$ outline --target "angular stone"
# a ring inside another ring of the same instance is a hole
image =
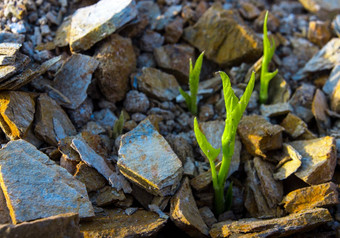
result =
[[[303,134],[308,130],[307,125],[304,121],[295,115],[291,113],[289,113],[280,124],[285,130],[285,132],[289,134],[292,138],[297,138],[297,137],[302,135]]]
[[[0,224],[4,224],[8,223],[8,224],[12,223],[11,220],[10,214],[6,203],[6,199],[0,185]]]
[[[163,72],[159,70],[154,68],[149,67],[142,69],[142,75],[137,77],[138,86],[139,90],[143,92],[147,95],[155,98],[162,101],[170,101],[174,99],[179,93],[179,84],[174,76]]]
[[[272,237],[287,236],[295,234],[295,233],[307,231],[320,225],[334,220],[327,209],[322,208],[318,208],[304,211],[300,213],[296,213],[285,217],[266,220],[263,220],[251,218],[244,219],[237,221],[227,221],[214,224],[210,232],[211,238],[234,237]]]
[[[16,91],[10,91],[8,92],[0,92],[0,124],[1,128],[6,135],[12,140],[25,137],[27,133],[29,128],[33,122],[35,110],[35,103],[31,95],[28,93]]]
[[[154,49],[162,46],[164,42],[164,37],[160,34],[154,31],[148,30],[146,30],[140,40],[140,49],[147,52],[153,52]]]
[[[267,105],[261,104],[260,109],[262,116],[267,117],[272,117],[284,115],[290,113],[288,112],[292,112],[293,110],[292,106],[288,103],[279,103],[275,104]]]
[[[2,82],[15,74],[21,72],[29,63],[30,62],[30,58],[27,56],[20,53],[18,53],[16,59],[15,63],[12,65],[0,66],[0,82]]]
[[[167,45],[154,49],[154,55],[155,59],[158,66],[168,72],[176,76],[181,82],[186,83],[188,82],[189,74],[189,63],[190,59],[195,59],[195,52],[194,48],[188,45],[180,44],[175,44],[173,45]]]
[[[336,85],[331,96],[331,109],[334,111],[339,113],[340,111],[340,85],[339,81]]]
[[[185,232],[192,237],[207,237],[209,233],[208,227],[204,222],[200,214],[191,190],[188,178],[185,178],[181,186],[175,195],[171,200],[170,213],[170,217],[173,222],[181,229]]]
[[[100,63],[95,75],[98,80],[98,84],[101,91],[108,101],[115,102],[124,99],[125,95],[128,90],[129,84],[129,77],[131,73],[132,73],[136,66],[136,56],[132,44],[131,39],[122,37],[117,34],[114,34],[107,39],[108,40],[103,41],[97,49],[94,56]],[[128,0],[124,0],[125,2]]]
[[[207,189],[212,182],[212,178],[211,171],[210,168],[208,171],[201,173],[190,181],[191,185],[193,189],[199,192]],[[217,172],[220,168],[221,163],[218,163],[216,166],[216,167]]]
[[[79,228],[79,218],[78,214],[74,213],[67,213],[36,220],[28,222],[24,222],[18,225],[6,224],[0,225],[0,237],[23,237],[28,238],[47,237],[54,238],[61,237],[78,238],[82,238],[83,236]]]
[[[240,2],[240,6],[239,11],[243,18],[247,19],[248,20],[253,20],[259,16],[261,12],[260,11],[257,7],[250,2]]]
[[[331,39],[332,35],[330,24],[329,22],[317,21],[310,21],[309,24],[307,36],[310,42],[312,42],[321,47],[323,46]],[[340,12],[340,3],[339,5],[339,14]]]
[[[81,162],[77,164],[76,169],[77,169],[74,175],[74,177],[80,181],[86,186],[87,192],[90,192],[99,190],[99,189],[104,187],[106,183],[106,179],[93,168],[90,167],[83,162]]]
[[[120,237],[124,238],[133,237],[150,237],[154,235],[164,226],[167,221],[167,219],[160,218],[156,213],[140,209],[130,215],[125,214],[124,210],[120,209],[116,209],[110,210],[105,209],[106,216],[99,216],[88,222],[85,221],[80,224],[80,229],[85,237]]]
[[[55,98],[54,98],[60,105],[71,109],[75,109],[79,107],[83,103],[87,97],[87,89],[90,83],[92,78],[92,74],[98,66],[99,62],[93,58],[89,56],[80,54],[73,54],[63,65],[54,78],[53,87],[61,92],[72,103],[70,104],[65,103]]]
[[[15,59],[16,57],[14,56],[0,55],[0,66],[4,66],[11,65],[15,63]]]
[[[118,191],[114,188],[107,186],[106,186],[99,191],[97,192],[99,193],[96,199],[96,202],[97,206],[104,206],[109,205],[117,201],[122,201],[126,198],[123,192],[124,191]]]
[[[288,102],[289,99],[291,95],[291,90],[289,85],[285,79],[279,74],[277,74],[270,82],[270,86],[268,90],[269,99],[269,103],[272,104],[283,103]],[[250,75],[249,77],[246,78],[250,78]]]
[[[102,0],[97,3],[87,7],[80,8],[72,15],[69,36],[69,43],[72,51],[80,51],[89,49],[97,42],[105,38],[113,33],[128,22],[132,20],[137,14],[134,0],[118,0],[113,2],[110,0]]]
[[[178,42],[182,35],[183,31],[183,20],[181,17],[177,17],[177,18],[165,27],[165,32],[164,36],[165,38],[165,42],[169,43],[170,44],[174,44]]]
[[[330,128],[331,122],[329,117],[327,114],[328,105],[326,96],[324,94],[320,89],[317,89],[315,94],[314,97],[312,105],[312,112],[316,120],[319,133],[321,134],[325,134],[327,129]]]
[[[324,85],[322,89],[324,93],[330,96],[332,95],[340,79],[340,64],[336,65],[335,66],[331,72],[328,79]]]
[[[282,132],[284,128],[278,125],[274,125],[267,121],[263,117],[256,115],[249,116],[243,116],[238,126],[238,133],[240,137],[248,152],[253,155],[256,156],[266,157],[265,152],[272,150],[278,149],[282,147]]]
[[[297,150],[302,157],[302,165],[295,175],[307,183],[311,185],[315,185],[327,182],[331,180],[333,176],[337,160],[336,151],[336,147],[335,138],[327,136],[325,137],[316,139],[300,141],[296,141],[287,143]]]
[[[338,194],[338,186],[332,182],[328,182],[323,184],[307,187],[295,190],[286,195],[281,202],[284,206],[285,210],[289,213],[294,213],[309,209],[320,207],[324,207],[329,206],[336,205],[339,203]]]
[[[118,154],[119,158],[117,164],[121,173],[130,180],[143,188],[152,194],[163,196],[172,195],[176,190],[181,179],[183,171],[182,164],[165,139],[161,136],[148,119],[146,119],[139,124],[136,128],[122,136],[121,143]]]
[[[205,51],[205,56],[216,63],[221,64],[236,64],[247,61],[252,61],[258,59],[262,52],[262,40],[256,35],[254,31],[243,23],[240,17],[235,16],[232,11],[224,10],[220,3],[215,4],[207,10],[194,26],[190,26],[184,30],[184,39],[190,42],[190,43],[201,51]]]
[[[287,178],[292,174],[296,172],[300,167],[302,163],[301,160],[301,155],[290,145],[288,145],[284,143],[283,146],[283,157],[280,161],[277,167],[278,168],[277,172],[273,174],[274,179],[278,180],[282,180]]]
[[[85,186],[80,182],[72,177],[66,170],[57,165],[44,154],[36,149],[33,145],[21,139],[20,140],[12,141],[0,150],[1,180],[1,187],[4,192],[12,221],[15,224],[32,220],[70,212],[79,213],[80,217],[89,217],[94,216],[92,205],[88,198]]]
[[[335,0],[299,0],[299,2],[303,5],[305,9],[315,14],[324,19],[329,19],[333,17],[337,14],[340,14],[340,5],[339,1]]]
[[[22,45],[18,43],[0,43],[0,55],[14,56],[12,55],[14,55],[18,52]]]
[[[216,223],[217,223],[217,219],[215,217],[213,213],[209,207],[206,206],[201,208],[200,207],[199,212],[203,220],[208,227],[211,228],[212,225]]]
[[[139,92],[136,90],[132,90],[127,93],[126,98],[124,102],[124,107],[127,112],[138,112],[145,113],[148,109],[150,105],[149,99],[147,97],[144,93]]]

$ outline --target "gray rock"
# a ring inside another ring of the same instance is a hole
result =
[[[273,174],[274,179],[278,180],[282,180],[287,178],[292,174],[296,172],[300,167],[302,163],[301,160],[302,158],[300,154],[290,145],[284,143],[283,146],[283,154],[282,158],[279,163],[279,164],[275,167],[279,169]]]
[[[88,192],[91,192],[96,191],[104,187],[106,183],[106,180],[96,169],[92,168],[83,162],[79,162],[76,167],[76,171],[74,175],[75,178],[80,181],[85,185]]]
[[[168,25],[173,19],[174,18],[180,13],[182,9],[182,5],[171,5],[165,12],[165,13],[159,16],[153,21],[152,22],[151,29],[160,30],[164,29],[164,27]]]
[[[1,186],[5,194],[7,205],[10,211],[12,222],[15,224],[23,222],[70,212],[79,213],[80,217],[89,217],[94,216],[92,205],[88,198],[85,186],[80,182],[72,177],[66,170],[57,165],[45,155],[28,142],[20,139],[15,141],[9,142],[4,148],[0,150],[0,159],[2,183]]]
[[[164,37],[160,34],[156,32],[150,30],[146,30],[141,38],[140,46],[141,50],[148,52],[153,52],[154,49],[162,46],[164,42]]]
[[[318,130],[320,134],[325,134],[327,130],[331,126],[331,122],[329,117],[327,113],[328,107],[327,99],[323,92],[319,89],[317,89],[315,94],[314,97],[312,105],[312,112],[314,116],[317,123]]]
[[[139,15],[140,15],[147,18],[149,22],[155,22],[157,18],[161,15],[161,12],[159,7],[157,3],[152,0],[147,0],[145,1],[138,1],[137,3],[137,7]]]
[[[18,52],[15,63],[13,65],[3,66],[0,69],[0,81],[1,83],[5,80],[17,73],[21,72],[29,63],[31,61],[29,57],[23,54],[19,53]]]
[[[320,18],[325,19],[330,19],[335,16],[335,15],[340,13],[340,2],[337,0],[299,0],[299,1],[304,7],[304,8],[313,13],[319,16]]]
[[[199,212],[203,220],[208,227],[211,228],[212,225],[218,222],[217,221],[217,220],[214,215],[212,211],[209,207],[206,206],[201,208],[200,207]]]
[[[324,85],[322,89],[328,96],[331,96],[333,92],[334,91],[336,86],[340,79],[340,64],[336,65],[335,66],[331,72],[329,77],[325,84]],[[339,14],[339,18],[340,20],[340,16]]]
[[[332,26],[334,30],[338,37],[340,37],[340,14],[338,15],[334,18],[334,19],[332,23]]]
[[[87,97],[86,99],[80,106],[73,110],[69,110],[67,111],[71,120],[75,125],[78,128],[80,128],[84,126],[90,119],[92,115],[94,107],[93,103],[91,99],[92,98]]]
[[[18,52],[22,45],[18,43],[0,43],[0,55],[1,55],[13,56]]]
[[[113,112],[109,109],[103,109],[99,111],[93,113],[93,118],[98,124],[107,129],[112,129],[114,125],[117,118]]]
[[[152,194],[157,195],[165,196],[174,194],[178,186],[182,176],[183,171],[181,162],[166,141],[157,131],[148,119],[146,119],[139,124],[136,128],[122,136],[121,143],[118,154],[119,154],[119,158],[117,164],[121,173],[127,178]]]
[[[284,115],[290,113],[288,112],[292,112],[293,110],[292,106],[288,103],[279,103],[275,104],[267,105],[261,104],[260,109],[262,116],[267,117],[272,117]]]
[[[144,93],[139,92],[135,90],[132,90],[127,93],[126,98],[124,102],[124,108],[129,112],[138,112],[145,113],[149,107],[150,105],[149,99],[147,97]]]

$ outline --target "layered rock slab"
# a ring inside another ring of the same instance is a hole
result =
[[[181,179],[183,173],[182,164],[178,157],[172,150],[167,141],[158,132],[149,120],[147,119],[139,124],[136,128],[122,136],[121,143],[118,154],[119,154],[119,158],[117,164],[120,171],[123,175],[133,182],[137,184],[150,193],[154,195],[158,195],[162,196],[173,195],[177,188]]]
[[[0,150],[0,177],[1,187],[4,193],[12,221],[15,224],[23,222],[70,212],[79,213],[79,217],[90,217],[94,216],[93,208],[86,191],[85,185],[75,179],[64,169],[57,165],[45,155],[28,142],[19,140],[9,142],[4,148]]]

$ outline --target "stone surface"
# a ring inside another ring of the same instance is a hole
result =
[[[169,24],[165,26],[165,32],[164,36],[165,38],[165,42],[169,43],[170,44],[174,44],[178,42],[182,35],[183,31],[183,20],[181,17],[177,17],[176,19]]]
[[[171,200],[170,213],[170,217],[173,222],[181,229],[185,232],[192,237],[204,237],[208,236],[209,231],[207,226],[204,222],[200,214],[191,190],[188,178],[185,178],[181,186],[175,195]]]
[[[252,115],[250,116],[243,116],[238,126],[238,133],[240,137],[248,152],[253,155],[256,156],[266,157],[265,152],[272,150],[278,149],[282,147],[282,131],[285,129],[280,126],[271,124],[262,117],[257,115]]]
[[[124,102],[124,107],[127,112],[138,112],[145,113],[149,107],[150,105],[150,104],[149,100],[145,94],[136,90],[132,90],[127,93],[126,98]]]
[[[329,22],[317,21],[311,21],[310,20],[309,25],[307,36],[310,42],[312,42],[321,47],[325,45],[331,38],[332,37],[332,33],[330,28],[330,24]],[[340,12],[340,3],[339,5],[339,14]]]
[[[322,18],[327,19],[334,17],[336,14],[340,14],[340,5],[339,1],[335,0],[299,0],[299,2],[303,5],[305,9],[317,15]]]
[[[301,160],[301,155],[290,145],[288,145],[284,143],[283,146],[283,154],[282,158],[276,168],[278,168],[276,172],[273,175],[274,179],[278,180],[282,180],[287,178],[292,174],[296,172],[300,167],[302,163]]]
[[[6,224],[0,225],[0,237],[19,237],[32,238],[45,237],[56,238],[60,237],[77,238],[82,238],[83,236],[79,228],[79,218],[78,214],[72,213],[65,213],[67,214],[62,214],[29,222],[24,222],[18,225]]]
[[[65,112],[55,101],[45,94],[41,94],[37,100],[37,110],[35,116],[35,124],[34,133],[41,139],[49,144],[57,146],[58,141],[68,136],[76,134],[76,130]]]
[[[12,223],[9,211],[6,203],[6,199],[0,185],[0,224],[10,224]]]
[[[324,85],[322,89],[324,93],[330,96],[331,95],[332,95],[340,79],[340,64],[336,65],[335,66],[331,72],[328,79]]]
[[[11,65],[3,66],[0,67],[0,82],[2,82],[15,74],[20,72],[29,64],[30,60],[30,58],[24,54],[18,53],[16,59],[15,63]]]
[[[105,38],[136,17],[137,13],[134,0],[118,0],[113,2],[110,0],[102,0],[97,3],[87,7],[80,8],[72,15],[69,33],[69,43],[72,51],[80,51],[89,49],[97,42]]]
[[[287,133],[293,138],[297,138],[297,137],[302,135],[303,134],[308,130],[307,125],[304,121],[297,116],[291,113],[289,113],[284,119],[281,123],[280,125],[285,129],[285,133]]]
[[[205,224],[206,224],[210,229],[213,224],[217,223],[217,220],[214,215],[212,211],[209,207],[206,206],[201,208],[200,207],[199,212]]]
[[[292,112],[293,110],[292,106],[288,103],[276,103],[278,104],[273,104],[269,105],[261,104],[260,109],[262,116],[267,117],[272,117],[284,115],[290,113],[288,112]]]
[[[313,185],[319,184],[327,182],[331,180],[333,176],[337,160],[336,157],[336,149],[335,138],[327,136],[325,137],[316,139],[300,141],[296,141],[287,143],[297,150],[302,157],[302,165],[298,171],[294,174],[308,184]]]
[[[147,52],[153,52],[154,49],[162,46],[164,42],[164,37],[160,34],[154,31],[148,30],[146,30],[140,40],[140,49]]]
[[[340,111],[340,85],[339,81],[336,85],[331,96],[331,104],[330,102],[331,108],[332,110],[339,113]]]
[[[112,34],[109,38],[102,42],[96,50],[94,56],[100,63],[96,72],[95,71],[95,76],[98,80],[98,84],[101,91],[104,95],[106,99],[112,102],[116,102],[124,99],[126,93],[127,93],[129,85],[129,76],[134,70],[136,66],[136,56],[132,44],[131,39],[122,37],[117,34]],[[128,0],[124,0],[125,2]]]
[[[85,237],[119,237],[123,238],[134,237],[149,237],[156,234],[165,224],[167,221],[167,219],[160,218],[157,213],[152,212],[139,209],[137,211],[130,215],[125,214],[123,209],[114,209],[112,210],[104,210],[107,216],[99,216],[95,218],[91,221],[85,222],[85,221],[80,224],[80,229],[83,233]]]
[[[44,154],[36,149],[33,145],[20,139],[15,141],[9,142],[4,148],[0,150],[1,180],[1,187],[4,192],[12,221],[15,224],[32,220],[70,212],[79,213],[79,217],[89,217],[94,216],[92,205],[88,198],[85,186],[80,182],[72,177],[66,170],[57,165]]]
[[[80,106],[73,110],[67,110],[69,116],[71,120],[77,128],[80,128],[84,126],[90,119],[92,115],[94,108],[94,106],[92,101],[88,96],[86,99]]]
[[[71,102],[70,104],[62,102],[58,98],[54,98],[60,105],[71,109],[75,109],[83,103],[87,97],[87,89],[90,83],[92,78],[92,74],[98,66],[99,62],[93,58],[89,56],[80,54],[73,54],[63,65],[54,78],[53,87],[58,90]]]
[[[0,55],[5,55],[12,56],[16,54],[18,52],[22,45],[18,43],[0,43]]]
[[[207,10],[194,26],[189,27],[184,30],[184,39],[186,40],[201,51],[205,51],[205,56],[209,59],[219,64],[237,64],[242,62],[255,60],[259,58],[262,52],[262,48],[261,39],[255,34],[253,30],[245,25],[240,18],[234,15],[232,11],[224,10],[221,4],[215,4]]]
[[[312,106],[312,104],[316,88],[313,84],[302,83],[295,91],[291,98],[290,97],[289,103],[293,106],[294,110],[294,114],[296,115],[306,122],[310,122],[313,117],[312,110],[311,112]]]
[[[106,179],[100,174],[98,172],[96,169],[92,168],[84,163],[85,162],[79,162],[76,167],[76,171],[74,175],[74,177],[80,181],[86,186],[87,192],[90,192],[99,190],[99,189],[104,187],[106,183]]]
[[[176,79],[173,75],[165,73],[157,69],[148,67],[142,69],[142,74],[137,77],[138,87],[140,91],[144,92],[147,96],[153,97],[162,101],[169,101],[175,98],[179,93],[179,85]]]
[[[12,140],[20,138],[24,138],[28,132],[28,130],[32,123],[34,118],[35,108],[35,103],[33,99],[29,93],[22,92],[16,91],[10,91],[8,92],[0,92],[0,125],[3,132]]]
[[[117,201],[122,201],[126,198],[123,192],[124,191],[118,191],[114,188],[107,186],[106,186],[97,192],[99,193],[96,199],[96,202],[97,206],[106,206],[112,204]]]
[[[331,122],[329,117],[327,114],[328,105],[326,96],[324,94],[320,89],[317,89],[315,94],[314,97],[312,105],[312,112],[314,116],[317,123],[318,130],[320,134],[325,134],[326,130],[330,128]]]
[[[315,185],[295,190],[287,194],[283,199],[281,203],[284,204],[285,210],[289,213],[295,213],[300,212],[304,210],[335,205],[339,203],[338,194],[338,186],[332,182],[324,183],[325,184]]]
[[[148,119],[146,119],[139,124],[136,128],[122,136],[121,143],[118,154],[119,158],[117,164],[121,173],[127,178],[152,194],[157,195],[165,196],[174,194],[179,184],[183,173],[182,164],[167,142],[157,131]]]
[[[279,74],[277,74],[270,82],[270,86],[268,90],[269,103],[271,104],[284,103],[288,101],[291,95],[291,91],[290,86],[284,78]],[[250,78],[250,75],[249,77],[246,78]]]
[[[234,237],[273,237],[286,236],[293,235],[299,232],[304,232],[333,220],[330,214],[327,209],[321,208],[307,210],[303,212],[289,215],[285,217],[266,220],[255,219],[251,218],[244,219],[237,221],[227,221],[218,223],[214,225],[210,231],[211,238]]]

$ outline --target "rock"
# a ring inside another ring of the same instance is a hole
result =
[[[16,57],[15,63],[12,65],[2,66],[0,69],[0,81],[1,83],[5,80],[9,78],[15,74],[18,73],[22,72],[26,66],[30,63],[30,58],[24,54],[18,53]]]
[[[37,100],[37,109],[35,117],[35,124],[34,133],[41,139],[51,145],[57,145],[59,140],[63,139],[67,136],[74,135],[76,134],[76,130],[65,112],[55,101],[45,94],[41,94]]]
[[[207,225],[210,229],[212,225],[216,223],[217,223],[217,219],[215,217],[213,213],[209,207],[206,206],[201,208],[200,207],[199,212],[205,224],[207,224]]]
[[[111,130],[113,127],[115,123],[118,118],[115,115],[111,110],[106,108],[99,111],[93,113],[93,117],[94,119],[99,125],[108,130]]]
[[[284,204],[285,210],[289,213],[296,213],[301,211],[315,208],[335,205],[339,203],[337,185],[332,182],[328,182],[323,184],[307,187],[295,190],[286,195],[283,199],[281,203]]]
[[[6,92],[0,92],[0,125],[3,132],[12,140],[20,138],[24,138],[26,136],[34,118],[35,108],[35,103],[31,95],[28,93],[16,91],[10,91]]]
[[[261,104],[260,109],[262,116],[267,117],[272,117],[284,115],[290,113],[288,112],[292,112],[293,110],[292,106],[288,103],[279,103],[275,104],[267,105]]]
[[[49,217],[28,222],[24,222],[20,224],[16,225],[8,224],[4,224],[0,225],[0,237],[23,237],[27,238],[46,237],[56,238],[58,237],[81,238],[83,236],[79,228],[79,218],[78,214],[74,213],[66,213],[64,214],[57,215]]]
[[[291,113],[289,113],[280,124],[285,130],[285,132],[289,134],[292,138],[296,138],[300,136],[305,133],[308,129],[307,124],[301,119],[297,116]]]
[[[153,97],[159,100],[164,101],[170,101],[174,99],[179,93],[179,85],[175,77],[169,74],[163,72],[157,69],[148,67],[150,68],[142,68],[142,74],[137,79],[138,85],[138,89],[150,97]]]
[[[338,38],[333,38],[317,53],[309,60],[305,66],[296,73],[293,77],[294,80],[300,80],[306,77],[310,74],[324,70],[333,69],[336,64],[340,64],[340,39]]]
[[[193,159],[192,159],[189,157],[188,156],[183,166],[184,174],[185,175],[186,175],[191,178],[192,177],[195,175],[196,168],[194,163]]]
[[[220,3],[215,4],[207,10],[194,26],[190,26],[184,30],[184,39],[186,40],[201,51],[205,51],[205,56],[211,60],[218,64],[227,65],[237,64],[248,61],[253,61],[259,58],[262,52],[262,48],[261,39],[255,34],[253,30],[245,25],[240,18],[234,15],[232,11],[224,10]]]
[[[15,56],[12,56],[0,55],[0,66],[4,66],[11,65],[15,63]]]
[[[329,22],[317,21],[310,21],[309,23],[308,34],[307,36],[310,42],[312,42],[321,47],[323,46],[331,39],[332,35]],[[339,13],[340,11],[340,4],[339,6]]]
[[[271,124],[262,117],[257,115],[252,115],[250,116],[243,116],[238,126],[238,133],[240,137],[248,152],[253,155],[256,156],[266,157],[265,153],[268,151],[278,149],[282,147],[282,132],[284,128],[280,126]]]
[[[80,128],[84,126],[91,118],[94,108],[93,102],[92,102],[91,98],[87,97],[85,101],[81,104],[76,109],[67,111],[71,120],[75,125],[78,128]]]
[[[277,74],[270,82],[270,86],[268,90],[269,99],[269,103],[272,104],[283,103],[288,102],[289,99],[291,95],[291,90],[289,85],[285,79],[279,74]],[[246,77],[249,78],[251,77]]]
[[[190,181],[192,188],[196,191],[200,192],[206,190],[212,182],[212,178],[211,171],[209,168],[209,170],[202,173],[201,173],[194,178]],[[217,172],[220,168],[221,163],[218,163],[216,166],[216,167]]]
[[[239,11],[243,18],[247,19],[248,20],[253,20],[259,16],[261,12],[260,11],[257,7],[250,2],[247,2],[243,1],[239,3],[240,5]]]
[[[0,55],[15,56],[21,47],[22,45],[19,43],[0,43]]]
[[[97,206],[106,206],[112,204],[117,201],[122,201],[126,198],[123,192],[124,191],[117,191],[116,189],[109,186],[106,186],[97,192],[99,193],[96,199],[96,202]]]
[[[161,15],[157,17],[154,21],[150,21],[152,22],[151,27],[152,30],[156,30],[158,31],[163,30],[165,26],[166,26],[180,13],[182,9],[182,5],[172,5]]]
[[[79,217],[89,217],[94,216],[93,208],[87,194],[85,187],[82,183],[75,179],[64,169],[58,166],[45,155],[29,143],[20,139],[21,140],[12,141],[0,150],[0,159],[2,183],[1,186],[4,192],[12,221],[15,224],[23,222],[70,212],[79,213]]]
[[[178,157],[182,162],[183,165],[188,158],[194,158],[194,154],[193,149],[190,143],[183,137],[178,135],[170,134],[165,138],[171,147],[173,151],[177,154]]]
[[[250,237],[270,237],[287,236],[295,234],[299,232],[304,232],[333,220],[330,214],[327,209],[321,208],[307,210],[306,211],[299,213],[292,214],[288,216],[280,218],[265,220],[250,218],[244,219],[237,221],[227,221],[214,224],[210,232],[212,238],[245,236]]]
[[[209,104],[205,104],[201,106],[199,110],[199,121],[203,121],[203,122],[207,121],[213,117],[215,113],[214,114],[214,109],[213,105]]]
[[[292,174],[296,172],[300,167],[302,163],[301,160],[302,158],[300,154],[290,145],[288,145],[284,143],[283,146],[283,154],[282,158],[279,163],[279,164],[275,167],[279,169],[273,175],[274,179],[278,180],[282,180],[286,179]]]
[[[148,30],[146,30],[140,40],[140,49],[147,52],[153,52],[154,49],[162,46],[164,42],[164,37],[160,34],[154,31]]]
[[[85,237],[119,237],[123,238],[134,237],[149,237],[155,235],[165,224],[167,220],[159,217],[156,213],[140,209],[130,215],[125,214],[123,209],[117,209],[109,210],[105,209],[106,216],[99,216],[95,218],[91,221],[80,223],[80,229]]]
[[[169,24],[165,26],[165,32],[164,36],[165,38],[165,42],[171,44],[175,44],[178,42],[182,35],[183,31],[183,27],[184,23],[183,24],[183,19],[179,17],[176,18],[176,19]]]
[[[335,138],[327,136],[325,137],[316,139],[300,141],[296,141],[287,143],[297,150],[302,157],[302,167],[294,174],[305,182],[311,185],[315,185],[327,182],[331,180],[333,176],[337,160],[336,157],[336,149]]]
[[[94,44],[110,35],[136,17],[137,12],[134,0],[123,0],[115,1],[114,3],[109,0],[102,0],[97,3],[87,7],[80,8],[72,15],[69,33],[69,43],[72,51],[82,51],[91,48]]]
[[[0,42],[3,43],[17,43],[21,44],[24,43],[25,39],[25,36],[20,34],[16,34],[5,31],[0,31]]]
[[[167,45],[154,49],[154,55],[155,59],[158,66],[168,72],[176,76],[177,79],[184,83],[188,83],[189,73],[189,63],[190,59],[194,59],[195,53],[194,48],[188,45],[180,44],[175,44],[173,45]]]
[[[165,196],[174,194],[181,179],[183,171],[182,164],[167,142],[157,131],[148,119],[146,119],[139,124],[136,128],[122,136],[120,148],[118,153],[119,157],[117,164],[120,171],[123,175],[133,182],[137,184],[150,193],[156,195]]]
[[[170,213],[170,218],[175,224],[177,226],[185,232],[192,237],[207,237],[209,233],[208,227],[204,222],[200,214],[198,209],[190,187],[189,180],[185,178],[181,186],[175,195],[171,200]]]
[[[332,28],[334,32],[335,32],[338,37],[340,36],[340,14],[336,16],[332,22]]]
[[[340,83],[338,82],[335,87],[331,96],[331,109],[334,111],[339,113],[340,111]]]
[[[134,70],[136,66],[136,56],[130,39],[121,37],[117,34],[114,34],[100,44],[100,46],[96,50],[94,56],[100,63],[96,72],[95,71],[95,76],[98,80],[98,84],[101,91],[104,95],[106,99],[112,102],[116,102],[124,99],[125,95],[128,90],[129,84],[129,76]],[[130,2],[132,0],[123,0],[126,2]]]
[[[89,56],[80,54],[73,54],[63,65],[54,78],[53,87],[61,92],[72,103],[68,104],[61,101],[56,98],[51,97],[56,100],[60,105],[71,109],[75,109],[79,107],[83,103],[87,97],[87,89],[90,83],[92,78],[92,74],[98,66],[99,62],[93,58]]]
[[[305,9],[319,16],[320,18],[325,19],[329,19],[340,13],[340,3],[336,0],[299,0],[299,1],[303,6]]]
[[[90,192],[99,190],[99,189],[104,187],[106,183],[106,179],[100,174],[98,173],[96,169],[92,168],[83,162],[79,162],[76,167],[76,171],[74,175],[74,177],[83,183],[86,187],[88,193]]]
[[[83,133],[83,131],[87,131],[91,133],[91,134],[100,135],[98,134],[103,134],[107,131],[98,123],[93,121],[89,121],[81,130]]]
[[[138,12],[141,17],[146,17],[148,20],[148,22],[155,22],[157,18],[161,15],[161,12],[159,7],[157,3],[152,0],[148,0],[144,1],[139,1],[137,2],[137,6]]]
[[[313,99],[314,98],[315,86],[310,84],[302,83],[300,87],[297,88],[289,101],[289,103],[293,106],[295,114],[306,122],[308,123],[313,117],[312,110],[311,112]]]
[[[330,119],[327,114],[328,106],[327,99],[323,92],[319,89],[317,89],[315,94],[314,97],[312,105],[312,112],[316,120],[319,133],[321,134],[325,134],[327,129],[330,128],[331,123]]]
[[[145,113],[149,107],[150,105],[149,99],[147,97],[144,93],[136,91],[137,90],[132,90],[127,93],[126,98],[124,102],[124,107],[126,111],[134,113],[134,112],[138,112]]]
[[[340,64],[336,65],[335,66],[331,72],[328,79],[324,85],[322,89],[324,93],[330,96],[332,95],[340,79]]]

